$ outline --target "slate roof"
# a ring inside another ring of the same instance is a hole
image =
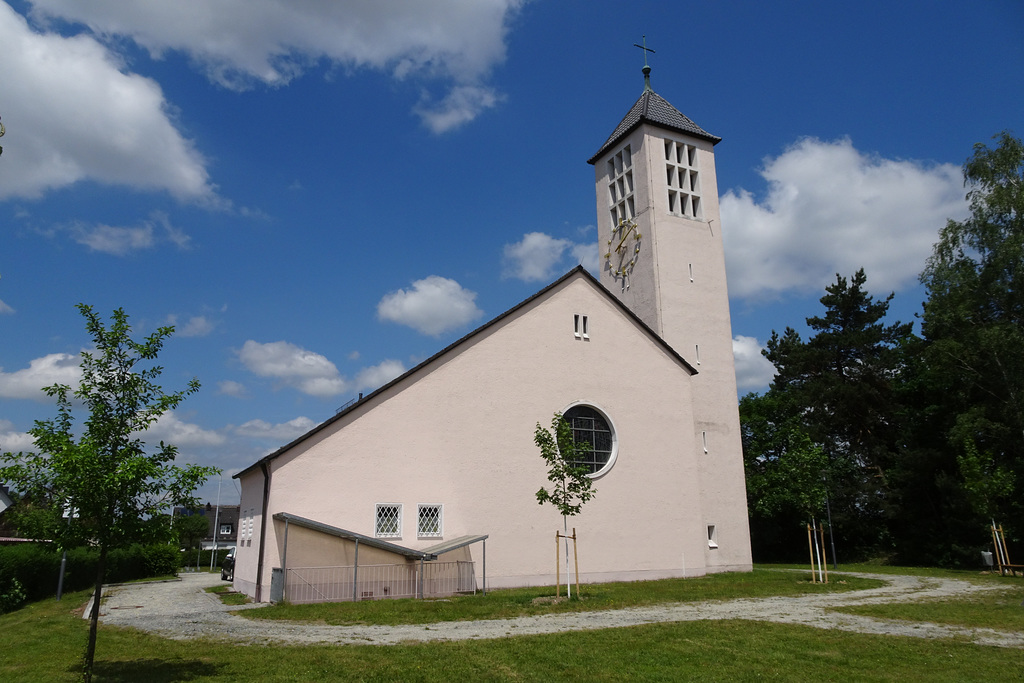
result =
[[[662,97],[649,88],[645,88],[642,94],[597,153],[587,161],[593,165],[611,147],[632,132],[643,123],[647,123],[664,128],[707,140],[716,145],[722,139],[706,131],[682,113]]]

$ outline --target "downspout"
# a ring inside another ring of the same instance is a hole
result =
[[[264,477],[264,486],[260,535],[258,549],[258,561],[256,578],[255,601],[262,602],[262,580],[264,565],[264,547],[266,531],[268,505],[270,490],[270,474],[268,466],[265,461],[260,461],[260,467]]]

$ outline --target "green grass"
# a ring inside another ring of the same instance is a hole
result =
[[[246,604],[250,601],[245,595],[232,590],[230,585],[219,585],[206,588],[205,591],[211,593],[216,594],[224,605],[241,605]]]
[[[972,681],[1013,680],[1024,667],[1024,650],[978,646],[954,640],[932,640],[826,631],[807,627],[735,620],[692,622],[489,640],[383,646],[246,646],[214,641],[175,641],[124,628],[100,626],[94,681],[101,682],[268,681],[356,680],[361,681],[622,681],[820,680],[825,681]],[[425,605],[446,606],[468,618],[490,600],[502,610],[556,611],[683,600],[725,599],[870,587],[876,583],[855,581],[826,587],[808,584],[805,575],[761,570],[748,574],[726,574],[697,579],[584,587],[585,601],[535,606],[532,598],[552,593],[551,588],[495,592],[448,603],[393,601],[357,603],[356,608],[383,609],[386,616],[415,614]],[[66,594],[63,601],[45,600],[0,617],[0,629],[5,641],[0,650],[0,679],[27,683],[77,681],[89,624],[79,617],[89,591]],[[974,574],[973,579],[1011,586],[1002,607],[985,601],[997,597],[989,594],[976,600],[871,607],[883,611],[922,608],[946,610],[957,623],[978,618],[970,624],[1015,631],[997,612],[1021,597],[1022,582]]]
[[[967,597],[946,600],[928,599],[919,602],[847,607],[836,610],[841,612],[888,619],[923,621],[972,627],[983,627],[1006,631],[1024,632],[1024,585],[1007,584],[1004,590],[979,592]]]
[[[127,629],[100,626],[94,681],[101,682],[217,681],[222,682],[344,680],[375,681],[624,681],[820,680],[825,681],[976,681],[1007,680],[1007,675],[1024,668],[1024,651],[976,646],[960,642],[874,636],[819,630],[807,627],[735,621],[668,624],[493,640],[382,646],[241,646],[210,641],[173,641]],[[85,602],[86,592],[68,594],[60,604],[50,599],[0,617],[5,643],[0,652],[2,679],[24,683],[74,681],[79,675],[79,658],[85,644],[88,625],[73,611]]]
[[[460,620],[503,619],[552,613],[604,610],[671,602],[681,602],[831,592],[878,587],[883,584],[877,580],[843,577],[827,585],[809,583],[809,573],[785,572],[756,569],[750,573],[715,574],[700,578],[596,584],[582,586],[582,598],[552,604],[542,599],[554,597],[554,587],[543,587],[490,591],[486,597],[481,594],[454,597],[442,600],[405,599],[300,605],[280,604],[239,612],[242,616],[254,619],[276,619],[339,625],[364,624],[417,624]]]
[[[1000,575],[989,571],[961,570],[921,567],[902,567],[864,563],[841,565],[841,572],[862,572],[866,573],[917,576],[925,578],[943,578],[963,580],[977,585],[994,586],[1000,590],[979,592],[966,597],[951,599],[925,599],[920,601],[836,608],[834,611],[878,618],[930,622],[971,627],[980,627],[1008,631],[1024,631],[1024,578]],[[838,573],[833,576],[838,579],[842,573]]]

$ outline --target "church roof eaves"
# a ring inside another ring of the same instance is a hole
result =
[[[692,375],[698,374],[697,369],[687,361],[631,310],[617,298],[580,264],[561,277],[523,301],[482,325],[409,370],[355,402],[341,410],[294,440],[233,475],[232,478],[237,478],[259,467],[261,463],[268,463],[363,405],[369,400],[385,393],[411,376],[521,309],[550,292],[577,275],[581,275],[614,304],[660,346],[671,357],[679,363]]]
[[[645,122],[653,125],[707,140],[716,145],[722,139],[706,131],[682,113],[653,90],[645,90],[596,154],[587,161],[592,165],[609,149]]]

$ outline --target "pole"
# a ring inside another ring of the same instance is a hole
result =
[[[222,476],[219,476],[217,503],[215,514],[214,532],[213,534],[214,540],[213,549],[211,556],[210,570],[214,570],[214,562],[217,554],[219,529],[219,514],[220,500]]]
[[[811,529],[810,524],[807,524],[808,539],[810,556],[811,574],[812,583],[816,583],[815,576],[814,556],[814,552],[812,538],[812,533]]]
[[[831,548],[833,555],[833,569],[838,571],[837,560],[837,556],[835,546],[833,526],[831,518],[830,505],[830,499],[828,494],[826,492],[826,508],[827,520],[829,527],[829,536]]]
[[[555,536],[556,546],[556,598],[560,596],[560,570],[559,547],[559,534],[556,530],[556,538]]]
[[[572,537],[573,541],[574,567],[574,572],[576,581],[577,593],[577,600],[580,596],[578,565],[577,537],[575,528],[573,528],[573,533]]]
[[[66,565],[66,557],[67,553],[65,548],[62,554],[62,558],[60,566],[60,572],[58,580],[58,583],[56,600],[60,601],[62,597],[64,577]]]
[[[357,537],[355,540],[354,567],[353,568],[353,602],[357,602],[357,590],[358,568],[358,557],[359,541]]]
[[[563,524],[565,544],[565,557],[567,584],[567,598],[571,599],[572,596],[571,591],[571,581],[569,575],[569,549],[568,542],[569,540],[567,523],[567,519],[563,514]]]
[[[822,560],[822,564],[824,571],[824,583],[828,584],[828,578],[827,555],[824,537],[824,530],[823,526],[819,524],[819,533],[821,544]]]
[[[812,517],[812,525],[814,541],[815,555],[817,560],[818,572],[818,577],[820,582],[824,583],[822,575],[821,550],[818,545],[817,530],[817,521]]]

